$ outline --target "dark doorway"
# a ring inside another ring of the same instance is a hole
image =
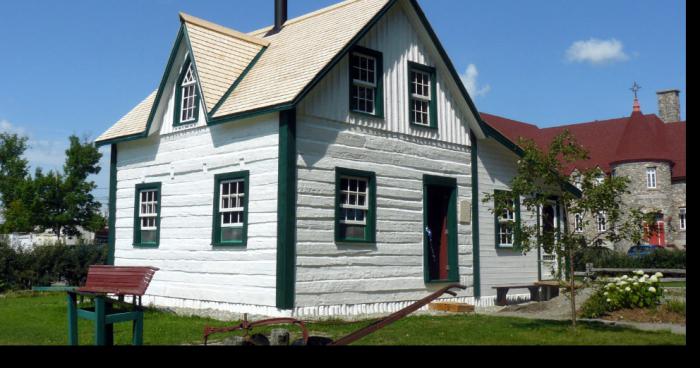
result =
[[[428,186],[428,205],[427,207],[428,219],[426,234],[428,238],[429,274],[431,280],[447,280],[449,276],[448,249],[448,217],[449,203],[452,192],[452,188],[437,186]]]
[[[424,175],[424,266],[425,283],[446,282],[459,282],[457,240],[457,179]]]

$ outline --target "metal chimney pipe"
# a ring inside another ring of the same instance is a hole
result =
[[[273,32],[277,32],[282,29],[288,17],[288,13],[287,0],[275,0],[275,15]]]

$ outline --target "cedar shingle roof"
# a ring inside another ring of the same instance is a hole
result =
[[[553,138],[568,129],[579,143],[584,146],[589,153],[590,159],[565,168],[567,174],[576,169],[585,169],[599,167],[607,173],[611,173],[611,166],[617,163],[637,161],[668,161],[672,163],[672,180],[684,180],[686,175],[686,139],[685,122],[679,122],[666,124],[654,114],[644,115],[640,112],[634,112],[630,117],[560,126],[541,129],[534,125],[513,120],[490,114],[481,113],[482,119],[487,123],[517,145],[521,137],[531,139],[543,150],[547,147]]]
[[[184,14],[181,17],[187,40],[191,47],[207,112],[215,119],[262,109],[291,104],[336,56],[393,0],[347,0],[338,4],[287,21],[279,32],[271,34],[270,27],[246,34]],[[138,113],[132,111],[96,140],[98,143],[126,137],[134,134],[144,134],[148,124],[149,114],[154,107],[156,93],[153,93],[137,107]],[[253,62],[257,55],[259,60]]]

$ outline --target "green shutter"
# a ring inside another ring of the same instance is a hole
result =
[[[215,175],[214,186],[213,214],[212,233],[212,245],[215,247],[247,247],[247,238],[248,220],[250,191],[249,178],[249,171],[242,171],[240,172],[228,173]],[[222,241],[221,232],[222,230],[219,211],[220,209],[220,182],[230,180],[238,180],[243,179],[245,195],[243,198],[244,206],[243,218],[242,241]]]
[[[139,184],[135,186],[134,205],[134,226],[133,243],[134,247],[144,247],[151,248],[149,247],[158,248],[160,241],[160,235],[161,227],[160,220],[161,216],[162,192],[162,185],[159,181],[155,183],[151,183]],[[141,224],[139,216],[140,202],[140,192],[144,190],[155,190],[158,194],[158,198],[156,208],[157,215],[156,218],[156,239],[155,243],[142,243],[141,234]]]

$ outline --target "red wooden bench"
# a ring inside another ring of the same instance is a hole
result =
[[[77,322],[78,318],[84,318],[95,322],[95,345],[113,345],[113,323],[133,321],[133,337],[132,341],[134,345],[141,345],[143,341],[143,312],[141,302],[141,298],[145,293],[154,275],[158,268],[152,267],[127,267],[95,265],[89,267],[88,274],[85,286],[67,292],[68,303],[69,345],[78,345],[78,337]],[[77,309],[77,296],[86,296],[94,299],[95,310]],[[112,313],[112,304],[131,306],[131,311],[116,313]],[[132,296],[131,304],[124,303],[124,296]],[[109,295],[117,296],[118,300],[110,299]]]

